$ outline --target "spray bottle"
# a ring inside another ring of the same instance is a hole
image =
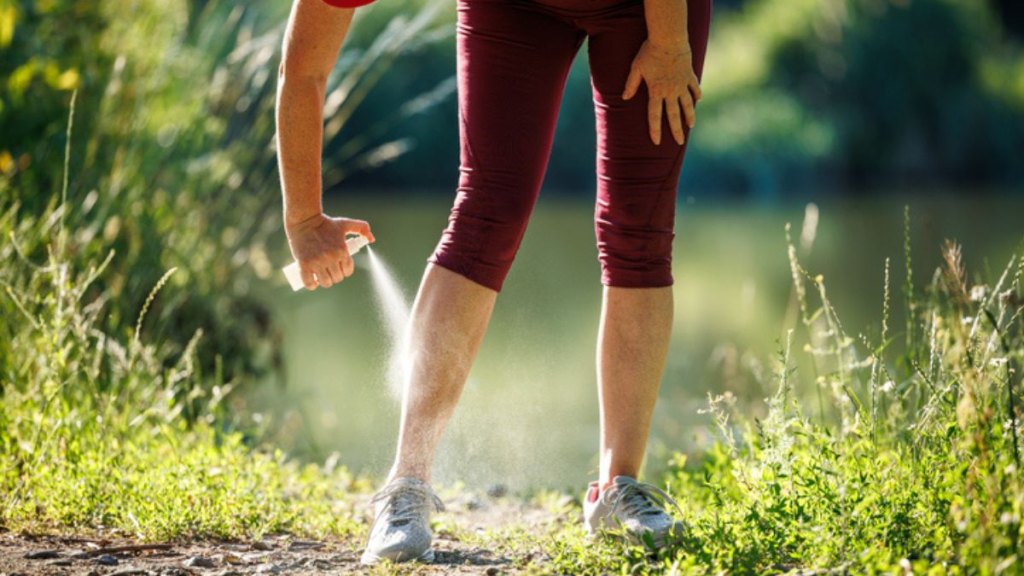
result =
[[[304,288],[304,286],[298,262],[293,262],[281,269],[294,292]],[[350,237],[346,241],[346,245],[350,256],[355,254],[370,243],[366,237],[359,235]]]

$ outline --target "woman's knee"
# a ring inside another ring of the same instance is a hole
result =
[[[464,178],[451,211],[448,224],[430,261],[495,291],[500,291],[517,253],[536,199],[537,191],[532,183],[512,182],[502,184],[491,178],[487,183],[475,182],[480,174],[470,178]]]

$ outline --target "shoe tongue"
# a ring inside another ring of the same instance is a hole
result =
[[[662,512],[645,492],[637,490],[631,490],[624,496],[636,506],[641,508],[637,511],[642,515],[655,515]],[[613,486],[624,487],[622,488],[640,486],[640,484],[636,479],[626,476],[617,476],[613,478]]]

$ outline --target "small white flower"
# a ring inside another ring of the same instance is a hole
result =
[[[893,391],[895,387],[895,383],[891,380],[889,380],[880,385],[880,390],[885,393],[889,393]]]
[[[988,287],[985,285],[976,285],[971,288],[970,295],[970,300],[975,302],[979,302],[985,299],[987,295],[988,291]]]

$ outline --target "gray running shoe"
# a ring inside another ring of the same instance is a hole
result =
[[[399,562],[414,560],[429,562],[433,560],[433,551],[431,547],[432,535],[429,525],[429,516],[432,510],[443,511],[443,504],[426,483],[414,478],[396,478],[374,496],[375,519],[371,528],[366,548],[361,558],[361,564],[370,565],[384,559]]]
[[[639,482],[632,478],[624,476],[618,476],[613,479],[611,486],[602,492],[597,482],[592,482],[589,486],[584,506],[584,519],[588,533],[594,535],[604,531],[621,531],[626,538],[636,544],[646,543],[645,534],[649,534],[654,547],[662,547],[668,538],[681,535],[685,532],[685,524],[675,519],[665,510],[670,505],[680,511],[678,504],[667,493],[652,485]]]

